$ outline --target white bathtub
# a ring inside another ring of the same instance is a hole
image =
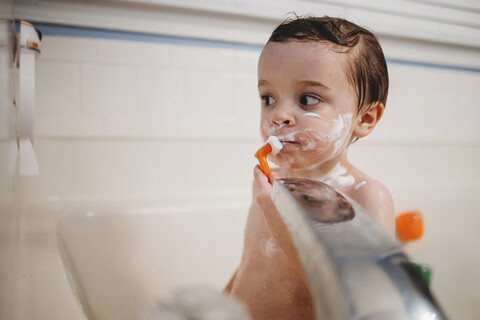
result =
[[[231,202],[244,204],[217,207],[191,200],[193,208],[152,205],[147,200],[134,204],[115,201],[100,204],[94,203],[51,202],[47,205],[25,206],[19,214],[14,215],[21,233],[9,252],[12,253],[11,268],[6,270],[12,282],[2,297],[10,297],[8,308],[0,311],[0,315],[13,320],[53,319],[86,320],[68,281],[63,263],[59,255],[56,234],[60,235],[61,243],[76,271],[75,287],[80,289],[94,319],[125,319],[138,312],[159,295],[184,285],[204,284],[220,291],[240,261],[243,234],[249,196]],[[425,237],[419,241],[405,246],[415,262],[430,264],[433,268],[432,288],[447,314],[453,319],[476,320],[480,312],[478,304],[480,297],[478,289],[480,261],[476,253],[480,238],[477,212],[480,205],[477,192],[471,194],[463,193],[462,197],[445,194],[427,197],[423,194],[396,194],[398,209],[420,208],[425,216]]]
[[[58,242],[63,262],[73,288],[88,318],[106,320],[141,319],[151,303],[167,293],[180,288],[199,286],[222,290],[235,270],[240,260],[247,208],[228,209],[224,208],[207,208],[194,212],[187,207],[166,209],[134,209],[121,213],[87,211],[81,214],[69,215],[58,223]]]

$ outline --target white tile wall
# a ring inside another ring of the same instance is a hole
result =
[[[146,67],[137,69],[137,83],[136,87],[138,100],[138,112],[147,116],[158,115],[159,118],[172,119],[180,119],[185,113],[185,109],[187,98],[185,86],[187,82],[187,72],[180,69],[171,68],[150,68]]]
[[[84,200],[107,201],[119,199],[129,200],[166,198],[181,195],[185,198],[216,194],[232,194],[239,199],[249,201],[250,195],[251,176],[255,162],[251,150],[256,148],[257,143],[236,141],[210,141],[199,138],[191,141],[175,138],[168,140],[148,140],[140,141],[136,139],[93,141],[86,140],[70,141],[39,139],[35,145],[42,173],[37,177],[24,177],[22,186],[29,195],[29,203],[42,204],[50,199],[65,200]]]
[[[105,118],[101,116],[96,116],[76,115],[67,117],[58,115],[37,115],[35,117],[34,128],[37,136],[52,137],[60,138],[61,137],[100,137],[105,135]]]
[[[37,64],[36,69],[37,74],[36,79],[36,108],[35,113],[38,115],[49,115],[71,117],[80,115],[81,109],[81,71],[79,63],[53,62],[42,62]]]
[[[134,115],[137,110],[136,98],[137,94],[135,85],[136,79],[136,69],[132,67],[92,64],[87,64],[82,66],[81,70],[82,74],[81,86],[82,94],[82,113],[86,115],[102,115],[106,116],[117,115]]]
[[[196,70],[221,71],[229,71],[233,69],[234,65],[234,56],[235,52],[231,49],[221,49],[202,47],[179,46],[172,48],[172,67],[175,68]]]
[[[142,43],[134,43],[126,41],[112,41],[105,40],[101,41],[97,41],[96,43],[98,47],[98,61],[102,63],[141,66],[150,66],[165,67],[171,64],[170,46],[160,44]]]
[[[233,77],[229,74],[225,74],[208,71],[193,71],[189,73],[186,88],[187,95],[186,114],[187,118],[198,121],[199,125],[205,122],[213,124],[220,122],[233,122],[232,112],[233,112],[234,99]]]
[[[480,130],[475,120],[480,116],[478,104],[480,93],[477,89],[480,85],[480,77],[478,73],[474,73],[390,64],[389,68],[391,81],[391,87],[384,118],[372,136],[375,140],[391,141],[428,142],[473,142],[478,143]]]
[[[41,60],[61,62],[62,61],[73,62],[85,62],[97,60],[98,54],[98,41],[93,39],[60,37],[49,37],[47,36],[42,38],[41,51]]]
[[[42,45],[42,54],[37,63],[37,110],[35,119],[36,147],[41,176],[22,178],[20,188],[28,196],[29,214],[34,216],[35,206],[63,204],[73,201],[113,203],[118,200],[175,199],[207,198],[217,194],[219,203],[231,201],[248,205],[252,170],[255,163],[252,155],[259,144],[258,123],[259,101],[256,89],[256,66],[259,52],[162,44],[46,36]],[[434,288],[452,318],[472,320],[480,317],[480,310],[474,299],[479,282],[474,271],[480,269],[480,260],[469,251],[461,251],[462,247],[472,249],[480,240],[471,226],[479,223],[476,196],[480,190],[480,176],[477,165],[480,161],[479,96],[480,74],[397,64],[389,64],[391,89],[384,117],[373,134],[351,146],[350,157],[353,163],[387,185],[395,198],[397,211],[414,208],[424,211],[426,222],[425,239],[408,247],[413,257],[419,261],[432,263],[434,267]],[[470,283],[464,278],[455,279],[446,267],[458,274],[468,274]],[[49,279],[52,275],[47,269],[33,276]],[[398,58],[400,50],[390,45],[392,56]],[[25,232],[35,232],[34,224],[28,224]],[[28,295],[27,285],[24,294]]]
[[[258,52],[223,49],[121,41],[80,39],[76,44],[72,39],[61,37],[46,37],[45,48],[37,63],[37,95],[36,136],[79,137],[147,137],[151,138],[176,137],[206,137],[210,138],[247,136],[252,140],[258,138],[258,131],[244,130],[257,127],[259,98],[256,89],[256,68]]]

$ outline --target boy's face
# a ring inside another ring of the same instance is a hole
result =
[[[293,169],[307,168],[341,158],[351,140],[355,119],[357,115],[357,96],[355,90],[349,82],[346,73],[349,55],[333,51],[331,45],[323,42],[303,42],[293,41],[284,43],[269,42],[264,48],[261,54],[258,67],[259,93],[262,101],[260,130],[264,139],[272,135],[277,136],[282,142],[284,146],[278,155],[271,159],[280,166]]]

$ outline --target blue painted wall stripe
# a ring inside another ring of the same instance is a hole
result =
[[[413,66],[438,69],[443,69],[457,71],[476,73],[480,73],[480,68],[466,67],[456,65],[452,65],[432,63],[417,61],[397,59],[387,59],[387,64],[396,64]]]
[[[54,24],[38,23],[33,22],[32,25],[39,30],[44,35],[74,37],[78,37],[119,40],[145,42],[162,43],[176,45],[198,46],[203,47],[232,49],[236,50],[261,51],[263,47],[262,45],[247,43],[243,43],[231,41],[223,41],[217,40],[196,38],[136,32],[123,31],[71,26]],[[387,59],[387,64],[393,64],[429,68],[475,73],[480,73],[480,68],[465,67],[456,65],[440,64],[417,61],[397,59]]]
[[[157,34],[146,33],[115,30],[111,30],[72,26],[58,25],[39,23],[31,23],[36,29],[40,30],[43,35],[92,38],[101,39],[119,40],[143,42],[162,43],[178,45],[198,46],[216,48],[224,48],[240,50],[261,51],[263,47],[262,45],[229,41],[224,41],[189,37],[185,37]]]

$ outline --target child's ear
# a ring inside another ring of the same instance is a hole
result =
[[[384,111],[384,107],[383,103],[377,101],[372,103],[357,115],[356,122],[356,126],[353,133],[355,137],[361,138],[366,136],[371,133],[382,116]]]

